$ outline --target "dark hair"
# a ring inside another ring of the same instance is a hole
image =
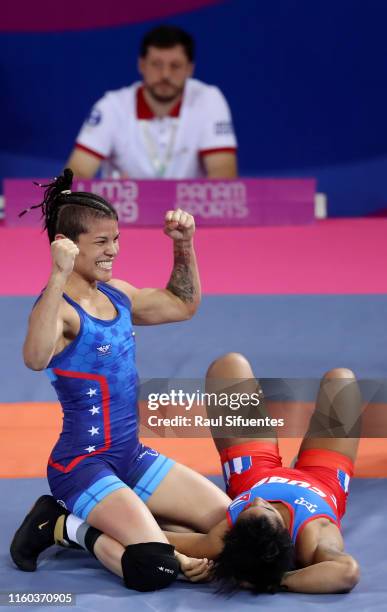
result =
[[[249,582],[254,593],[274,593],[280,590],[280,584],[284,573],[294,567],[294,546],[288,531],[285,527],[274,526],[265,516],[255,517],[239,518],[229,531],[224,535],[224,548],[217,559],[214,572],[215,578],[219,583],[219,592],[232,592],[240,588],[242,582]]]
[[[56,234],[60,233],[75,242],[80,234],[88,232],[87,223],[90,219],[110,218],[118,220],[118,216],[114,207],[103,198],[95,194],[87,192],[71,192],[73,173],[71,169],[66,168],[61,176],[57,177],[50,185],[44,185],[45,189],[43,202],[22,212],[19,217],[34,208],[41,208],[44,220],[43,227],[47,232],[50,243],[54,241]]]
[[[195,44],[193,38],[186,32],[178,27],[166,25],[162,25],[153,29],[145,35],[141,43],[140,50],[140,56],[145,57],[150,46],[165,49],[174,47],[177,45],[182,45],[189,62],[194,62]]]

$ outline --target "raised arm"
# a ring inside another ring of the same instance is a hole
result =
[[[47,367],[64,332],[64,322],[60,312],[61,308],[63,290],[74,265],[75,258],[79,251],[76,245],[70,240],[64,239],[53,242],[51,246],[52,262],[52,271],[48,283],[39,300],[36,304],[30,316],[27,334],[23,349],[23,355],[26,366],[34,370],[41,370]]]
[[[201,301],[201,292],[199,275],[193,243],[193,237],[195,230],[194,218],[189,214],[177,208],[177,210],[166,213],[164,231],[173,241],[174,262],[172,272],[166,289],[137,289],[122,281],[114,280],[110,283],[125,292],[131,298],[133,318],[134,323],[141,325],[148,325],[181,321],[189,319],[194,315]]]
[[[286,573],[280,585],[285,589],[293,592],[310,593],[345,593],[350,591],[355,587],[359,580],[360,572],[358,564],[354,558],[348,554],[337,550],[332,550],[319,546],[316,550],[313,564],[297,570]]]

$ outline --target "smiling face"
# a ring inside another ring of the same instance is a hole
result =
[[[90,219],[87,223],[88,232],[79,234],[76,243],[79,249],[79,254],[76,258],[74,268],[75,272],[90,282],[98,281],[103,282],[109,281],[112,277],[112,270],[113,262],[119,251],[119,237],[118,224],[115,219],[107,218],[100,219]]]
[[[189,61],[182,45],[177,45],[171,48],[159,48],[150,46],[145,56],[139,59],[139,70],[143,77],[144,84],[145,88],[154,100],[163,103],[169,103],[179,98],[183,91],[186,80],[192,75],[193,69],[193,64]]]

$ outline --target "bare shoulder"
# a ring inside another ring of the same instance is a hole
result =
[[[58,322],[62,327],[62,335],[64,339],[70,340],[74,339],[79,332],[80,326],[80,319],[78,314],[74,307],[70,304],[62,297],[62,298],[58,315]]]
[[[135,295],[139,290],[135,287],[127,282],[119,279],[112,279],[106,284],[108,284],[124,293],[131,301]]]
[[[58,324],[63,324],[71,321],[77,318],[77,314],[75,310],[65,299],[62,294],[60,301],[59,308],[57,316],[57,320]],[[39,310],[37,307],[41,304],[41,300],[43,296],[43,292],[37,299],[34,304],[30,313],[30,321],[34,319],[35,315],[37,315]]]
[[[302,566],[306,566],[324,560],[325,559],[321,558],[317,561],[316,556],[324,557],[325,553],[329,556],[334,551],[341,552],[344,548],[344,542],[339,528],[327,518],[318,518],[307,523],[297,539],[296,549],[297,557]]]

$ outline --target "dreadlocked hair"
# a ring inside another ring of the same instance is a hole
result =
[[[239,518],[224,537],[224,547],[217,559],[214,570],[214,576],[218,584],[218,592],[231,594],[241,588],[244,583],[248,583],[255,594],[262,593],[274,593],[281,590],[281,581],[285,572],[294,568],[294,547],[288,530],[284,527],[275,526],[264,516],[258,517]]]
[[[23,211],[20,216],[35,208],[41,208],[43,220],[43,230],[47,231],[49,242],[53,242],[57,233],[63,234],[72,241],[76,241],[79,235],[88,231],[87,224],[90,219],[110,218],[118,220],[117,212],[112,205],[100,196],[87,192],[71,192],[73,173],[70,168],[66,168],[61,176],[57,177],[53,182],[47,185],[39,185],[46,188],[43,201],[39,204]]]

